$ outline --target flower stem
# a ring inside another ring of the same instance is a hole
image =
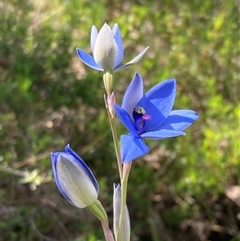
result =
[[[112,117],[109,112],[108,115],[111,128],[114,144],[117,160],[119,172],[120,179],[122,179],[123,173],[122,167],[122,163],[121,158],[120,151],[118,143],[118,139],[116,127],[115,117],[116,116]]]
[[[106,241],[115,241],[114,237],[113,236],[112,231],[108,228],[110,227],[106,226],[102,221],[101,225],[102,223],[102,226],[104,234]]]
[[[131,168],[132,161],[128,163],[123,165],[123,177],[121,180],[121,208],[119,222],[119,228],[117,237],[117,241],[124,241],[126,240],[123,240],[124,234],[124,225],[126,210],[126,205],[127,191],[128,179]]]
[[[103,77],[104,81],[104,83],[107,93],[107,97],[104,98],[110,125],[113,139],[114,145],[115,150],[117,159],[118,166],[120,179],[122,179],[123,173],[122,166],[122,162],[120,152],[120,148],[119,148],[117,131],[116,126],[116,120],[114,108],[115,100],[115,96],[113,91],[111,92],[110,93],[109,86],[112,86],[113,77],[111,74],[107,73],[105,73]],[[107,84],[109,82],[112,84]]]
[[[113,89],[112,91],[113,85],[113,76],[110,72],[105,72],[103,76],[104,85],[107,93],[107,97],[105,96],[104,98],[108,116],[114,143],[114,146],[116,154],[118,166],[120,179],[121,181],[121,205],[119,221],[118,233],[117,234],[116,241],[125,241],[127,240],[123,240],[125,236],[124,235],[124,226],[126,210],[127,189],[128,179],[131,167],[131,162],[126,164],[122,165],[122,161],[120,153],[120,149],[119,145],[117,132],[116,125],[116,120],[114,107],[115,103],[115,97]],[[103,225],[103,229],[104,231],[104,227]],[[106,238],[106,233],[105,236]]]

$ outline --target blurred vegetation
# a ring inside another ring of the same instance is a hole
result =
[[[50,1],[12,0],[3,0],[1,19],[1,58],[0,62],[1,74],[1,154],[0,158],[1,170],[0,208],[1,212],[0,229],[1,240],[12,241],[67,241],[88,241],[103,240],[103,236],[99,223],[86,209],[80,210],[73,207],[60,195],[53,180],[49,152],[63,150],[67,142],[87,162],[97,178],[101,187],[100,199],[104,204],[111,220],[112,214],[112,182],[118,182],[117,169],[112,141],[103,101],[104,92],[101,73],[92,70],[81,63],[74,48],[79,47],[90,53],[90,30],[93,23],[99,30],[105,21],[111,26],[117,22],[121,30],[125,47],[125,62],[135,56],[138,51],[149,45],[150,49],[140,63],[115,75],[115,86],[118,102],[120,102],[125,89],[136,71],[141,73],[145,81],[145,91],[161,80],[173,77],[177,79],[178,92],[174,108],[192,109],[198,112],[201,118],[187,130],[187,136],[164,140],[158,142],[148,141],[153,151],[140,160],[134,161],[129,182],[128,202],[132,224],[132,240],[155,241],[191,240],[234,241],[240,240],[240,160],[239,128],[240,114],[239,9],[239,1],[216,0],[208,1],[188,0],[184,1],[162,0],[158,1],[136,0],[125,1],[54,0]],[[119,133],[127,132],[119,123]]]

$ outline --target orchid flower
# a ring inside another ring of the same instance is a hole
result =
[[[115,104],[116,115],[124,125],[130,132],[130,133],[121,136],[121,154],[123,163],[126,163],[143,156],[151,151],[142,138],[157,140],[172,137],[176,137],[181,135],[185,135],[184,129],[190,125],[198,118],[198,114],[194,111],[190,110],[172,110],[176,94],[176,81],[173,79],[169,79],[161,82],[148,91],[146,94],[143,94],[143,81],[140,74],[136,73],[132,81],[128,87],[123,99],[122,106]]]
[[[92,172],[83,160],[71,149],[68,144],[65,148],[65,152],[57,152],[51,153],[52,164],[53,172],[56,184],[60,192],[70,203],[79,208],[83,208],[89,206],[97,201],[99,191],[99,187],[97,182]]]
[[[128,67],[138,62],[143,56],[149,47],[148,47],[143,50],[132,60],[125,64],[121,63],[123,58],[124,52],[123,42],[119,28],[117,24],[114,25],[113,29],[110,28],[108,24],[105,23],[102,27],[98,33],[97,29],[93,24],[91,32],[91,48],[93,55],[93,57],[83,50],[77,47],[77,53],[79,57],[85,64],[94,69],[99,71],[110,72],[116,72],[120,70]]]

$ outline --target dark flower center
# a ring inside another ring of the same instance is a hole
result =
[[[144,108],[140,107],[141,106],[136,106],[133,111],[133,116],[135,127],[139,135],[140,134],[144,132],[144,130],[145,124],[147,120],[151,119],[150,115],[147,114]]]

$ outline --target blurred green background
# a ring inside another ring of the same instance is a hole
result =
[[[87,209],[80,210],[73,207],[60,195],[53,180],[49,152],[63,150],[67,142],[85,160],[99,181],[101,191],[99,198],[106,208],[111,224],[112,216],[112,183],[119,181],[112,140],[103,100],[104,91],[101,73],[88,68],[78,59],[75,48],[80,47],[90,53],[90,31],[93,23],[99,30],[105,21],[111,26],[118,22],[124,41],[125,51],[124,62],[128,61],[149,44],[150,49],[141,61],[136,65],[115,75],[115,91],[119,103],[135,71],[140,72],[144,78],[146,91],[162,80],[175,77],[179,86],[174,109],[191,109],[197,111],[201,117],[187,130],[187,136],[157,141],[149,141],[152,150],[150,154],[139,160],[134,161],[129,181],[128,202],[132,225],[132,241],[208,241],[240,241],[240,148],[239,144],[240,96],[240,66],[239,1],[217,0],[210,1],[188,0],[184,1],[162,0],[157,1],[137,0],[121,1],[57,0],[48,1],[18,0],[3,0],[1,6],[1,58],[0,62],[1,76],[1,148],[0,231],[1,241],[104,241],[103,234],[99,223]],[[119,124],[119,134],[126,133],[125,129]]]

